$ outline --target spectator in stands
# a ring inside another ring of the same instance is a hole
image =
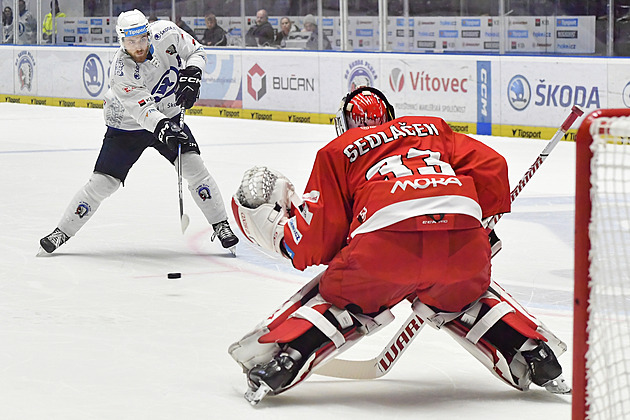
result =
[[[192,37],[196,40],[197,38],[193,29],[187,24],[182,20],[181,16],[177,16],[176,19],[176,25],[186,32]]]
[[[53,19],[52,15],[53,5],[53,0],[50,3],[50,12],[45,16],[42,29],[43,35],[43,40],[47,43],[53,43],[53,24],[55,28],[54,31],[55,35],[57,31],[57,26]],[[66,17],[65,13],[61,12],[57,0],[54,1],[55,20],[61,17]]]
[[[285,47],[286,40],[290,32],[298,32],[299,28],[292,22],[291,22],[290,18],[285,16],[281,18],[280,23],[280,30],[276,35],[274,42],[273,44],[281,47]]]
[[[311,50],[315,50],[319,49],[318,40],[318,29],[317,22],[315,18],[312,14],[307,14],[304,19],[304,27],[303,31],[308,32],[312,32],[306,44],[305,48]],[[323,41],[322,50],[328,50],[332,49],[331,42],[324,33],[323,36]]]
[[[26,9],[26,5],[25,0],[19,0],[18,4],[19,10],[19,15],[18,20],[21,27],[23,27],[23,32],[19,35],[18,44],[27,44],[29,45],[37,43],[37,22],[33,15]]]
[[[3,9],[2,18],[2,24],[3,28],[2,37],[2,43],[9,44],[13,44],[13,13],[11,8],[7,6]]]
[[[266,9],[260,9],[256,15],[256,24],[250,28],[246,35],[246,46],[268,46],[273,44],[275,35],[274,30],[270,23],[268,21],[268,15]]]
[[[201,43],[207,46],[226,46],[227,44],[226,31],[221,27],[217,23],[216,14],[210,13],[205,16],[206,27]]]

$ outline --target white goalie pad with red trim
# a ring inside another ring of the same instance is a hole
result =
[[[351,315],[347,310],[338,308],[325,301],[319,293],[319,286],[320,274],[302,288],[269,317],[264,320],[241,339],[230,346],[228,352],[246,372],[257,364],[269,361],[280,351],[280,346],[299,337],[314,326],[326,335],[332,341],[311,355],[305,366],[308,367],[295,378],[298,382],[310,375],[314,367],[336,356],[347,349],[361,338],[372,333],[386,325],[393,320],[393,316],[389,310],[384,311],[374,318],[363,315]],[[340,330],[323,316],[327,310],[334,316],[342,331]]]
[[[555,354],[559,356],[567,350],[567,346],[540,321],[526,310],[496,282],[492,281],[487,292],[467,309],[459,313],[439,313],[419,301],[415,301],[413,305],[413,311],[435,329],[443,329],[496,376],[509,385],[520,390],[527,390],[532,382],[528,374],[526,362],[518,352],[510,361],[494,346],[482,338],[486,332],[500,320],[504,322],[522,335],[531,339],[545,341]],[[479,320],[478,317],[482,304],[491,308]]]

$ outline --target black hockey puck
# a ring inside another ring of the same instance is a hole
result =
[[[167,277],[170,279],[176,279],[181,278],[181,273],[177,272],[173,272],[175,273],[168,273]]]

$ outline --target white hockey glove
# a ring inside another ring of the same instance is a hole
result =
[[[245,171],[241,184],[233,198],[233,211],[241,229],[249,240],[267,250],[272,251],[284,256],[281,245],[284,235],[284,226],[290,216],[291,205],[300,205],[301,201],[295,192],[293,184],[281,173],[263,166],[257,166]]]

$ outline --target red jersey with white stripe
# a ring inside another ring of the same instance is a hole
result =
[[[453,132],[445,121],[438,117],[405,116],[376,127],[359,127],[347,131],[318,151],[304,195],[305,206],[290,219],[285,226],[285,246],[296,268],[303,269],[311,265],[326,264],[347,244],[360,234],[380,230],[414,231],[423,230],[454,230],[480,227],[482,218],[510,211],[510,196],[507,167],[504,158],[491,148],[468,136]]]

